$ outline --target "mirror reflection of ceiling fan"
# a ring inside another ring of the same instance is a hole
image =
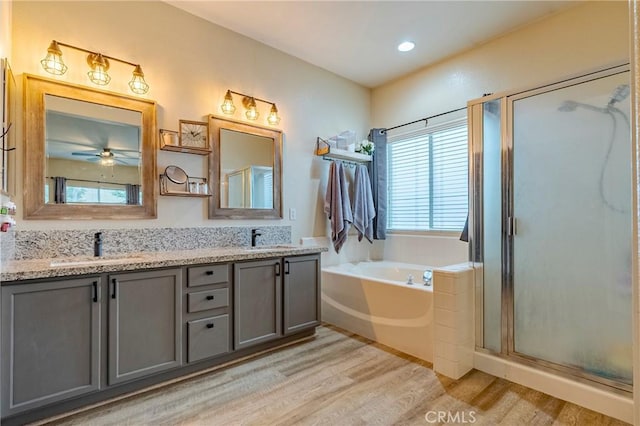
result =
[[[103,148],[102,151],[95,150],[94,152],[72,152],[71,154],[75,156],[83,156],[94,157],[86,159],[89,161],[99,161],[100,165],[107,166],[112,166],[116,163],[122,164],[126,164],[128,163],[119,157],[127,158],[124,156],[119,156],[118,150],[113,150],[109,148]]]

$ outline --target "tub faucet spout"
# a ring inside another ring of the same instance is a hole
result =
[[[427,286],[431,286],[432,284],[432,270],[425,270],[424,274],[423,272],[423,277],[424,285]]]

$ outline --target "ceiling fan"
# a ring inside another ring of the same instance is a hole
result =
[[[103,148],[101,152],[97,153],[79,152],[73,152],[70,154],[77,156],[83,156],[96,157],[87,159],[89,161],[99,161],[101,165],[108,166],[113,166],[116,162],[122,164],[127,164],[126,162],[116,157],[114,153],[110,148]]]

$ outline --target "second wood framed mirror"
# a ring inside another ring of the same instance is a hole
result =
[[[210,198],[209,209],[209,218],[245,219],[282,219],[281,175],[282,171],[282,134],[280,130],[259,126],[222,117],[209,115],[209,128],[212,150],[209,159],[209,176],[214,196]]]

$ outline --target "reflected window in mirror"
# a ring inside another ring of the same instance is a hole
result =
[[[156,217],[156,193],[157,187],[155,142],[156,128],[155,102],[78,86],[25,74],[25,139],[31,149],[25,150],[25,218],[50,219],[129,219]]]
[[[282,133],[277,130],[215,116],[210,116],[210,132],[212,140],[213,151],[210,157],[210,179],[217,191],[210,201],[210,218],[224,217],[237,219],[254,218],[272,219],[282,217],[281,201]]]

